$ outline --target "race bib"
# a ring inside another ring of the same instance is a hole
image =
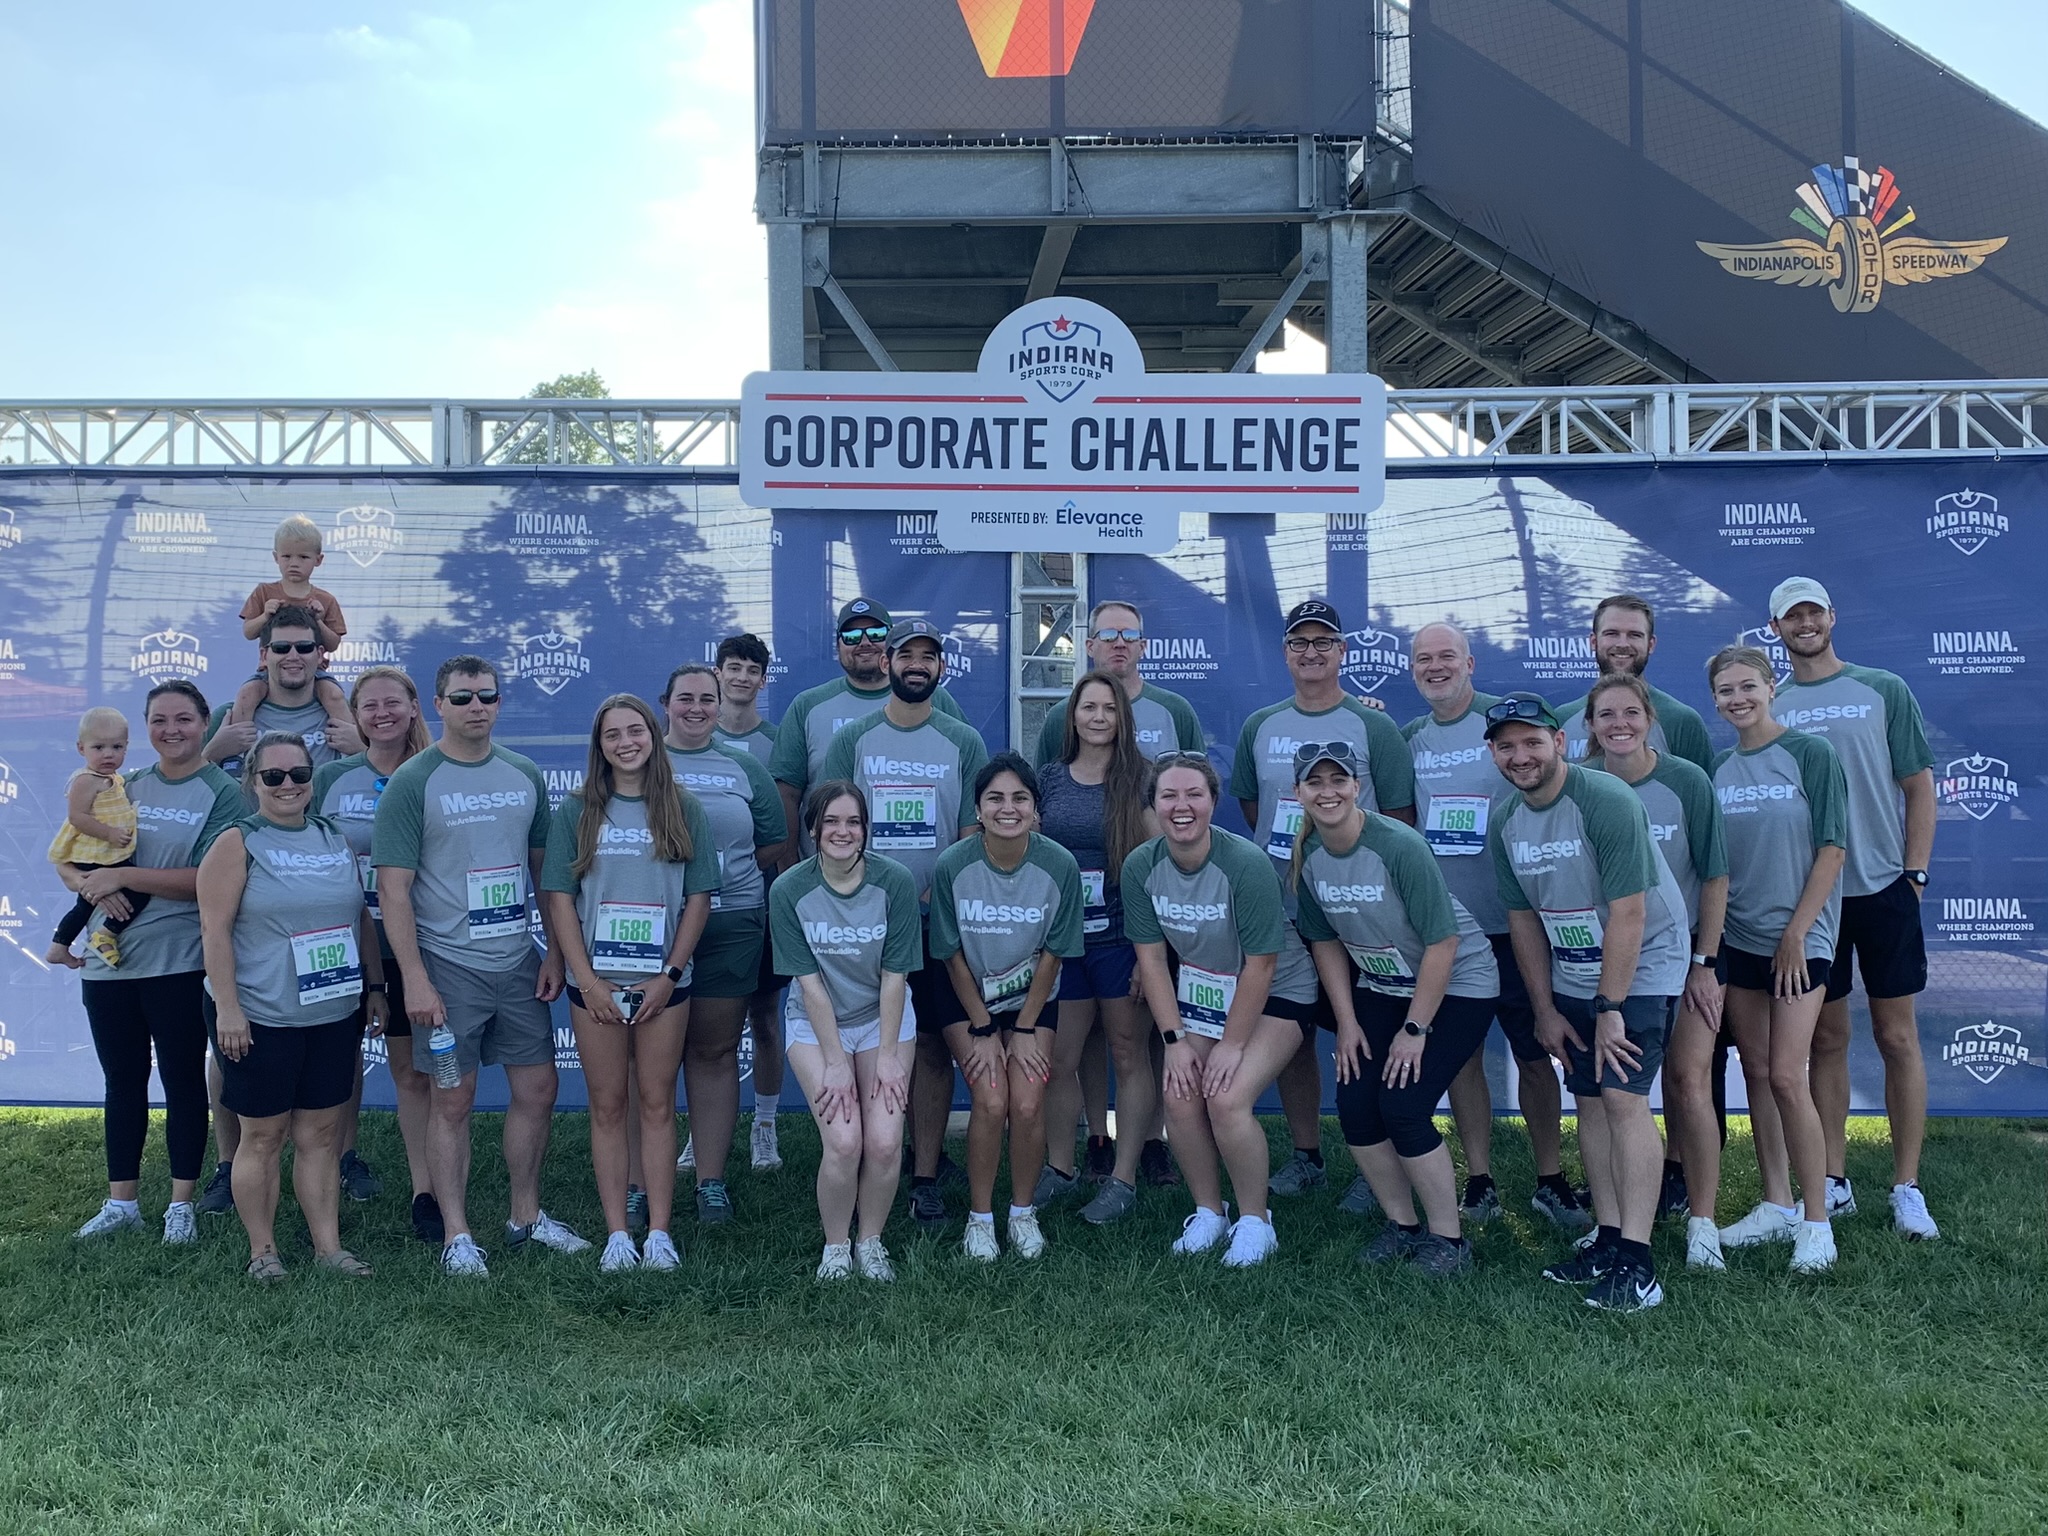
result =
[[[509,936],[524,932],[528,926],[524,867],[516,865],[467,872],[467,930],[471,940]]]
[[[1177,990],[1177,1002],[1184,1029],[1210,1039],[1221,1039],[1237,986],[1237,977],[1208,972],[1183,962],[1180,969]]]
[[[1399,950],[1392,946],[1369,946],[1346,943],[1345,947],[1360,971],[1360,982],[1372,990],[1395,996],[1412,996],[1417,981]]]
[[[1110,925],[1106,897],[1106,872],[1099,869],[1082,869],[1081,874],[1083,902],[1083,935],[1107,932]]]
[[[666,910],[664,905],[608,901],[599,903],[591,952],[592,967],[603,974],[653,974],[663,969],[666,946]]]
[[[361,993],[362,977],[355,930],[352,924],[292,934],[291,942],[299,1005],[306,1006]]]
[[[1289,859],[1303,823],[1304,815],[1300,802],[1291,796],[1282,796],[1276,802],[1265,851],[1277,859]]]
[[[722,889],[725,877],[726,853],[719,849],[716,854],[719,876],[719,888],[711,893],[709,911],[716,912],[722,910]]]
[[[1431,795],[1424,834],[1434,853],[1439,857],[1477,855],[1484,850],[1490,802],[1485,795]]]
[[[356,855],[356,861],[361,886],[365,896],[366,908],[373,921],[381,922],[381,908],[377,893],[376,869],[369,854]]]
[[[1597,985],[1601,973],[1603,929],[1596,909],[1572,909],[1568,910],[1543,910],[1539,914],[1549,940],[1556,972],[1560,979],[1588,985]]]
[[[935,849],[938,845],[937,807],[938,799],[936,787],[929,784],[876,783],[871,787],[870,798],[874,820],[870,841],[874,848],[882,851]]]
[[[1020,1008],[1033,980],[1038,956],[1033,955],[1022,962],[982,982],[983,999],[992,1014]]]

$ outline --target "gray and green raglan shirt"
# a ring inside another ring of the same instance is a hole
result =
[[[1191,704],[1179,694],[1147,681],[1138,697],[1130,701],[1132,722],[1140,752],[1148,761],[1175,750],[1198,752],[1205,751],[1205,735],[1200,721]],[[1057,701],[1047,712],[1038,738],[1036,763],[1040,766],[1060,759],[1063,752],[1069,700]]]
[[[594,972],[608,980],[644,979],[665,969],[688,896],[717,890],[719,864],[713,827],[703,805],[689,794],[681,797],[692,856],[684,862],[657,858],[644,797],[614,794],[607,802],[590,866],[579,878],[575,871],[579,825],[585,802],[582,790],[569,794],[551,818],[539,888],[571,896]],[[694,960],[684,969],[687,986]]]
[[[1453,721],[1440,722],[1429,712],[1403,726],[1414,772],[1418,827],[1438,861],[1449,890],[1488,934],[1504,934],[1509,930],[1493,867],[1484,855],[1493,803],[1513,791],[1500,774],[1485,738],[1485,710],[1498,701],[1495,696],[1476,692],[1466,711]]]
[[[1786,727],[1825,738],[1838,756],[1847,786],[1847,852],[1841,886],[1843,896],[1856,897],[1879,892],[1899,880],[1904,868],[1904,806],[1900,782],[1934,765],[1920,708],[1904,681],[1893,673],[1846,663],[1832,676],[1813,683],[1787,682],[1779,687],[1772,708],[1775,719]]]
[[[856,689],[844,675],[801,692],[790,704],[776,730],[775,742],[768,765],[776,783],[789,785],[796,793],[800,820],[808,790],[828,778],[823,767],[834,737],[846,726],[881,711],[892,694],[887,683],[875,690]],[[931,697],[935,714],[963,720],[962,711],[942,684]],[[802,826],[798,828],[801,851],[807,855],[816,850]]]
[[[335,824],[349,843],[367,906],[376,925],[382,952],[388,959],[392,954],[384,934],[376,890],[375,868],[371,857],[376,808],[390,777],[376,772],[365,752],[322,764],[314,773],[312,802],[316,812]]]
[[[1712,750],[1706,726],[1699,711],[1652,685],[1649,690],[1656,715],[1650,730],[1648,744],[1662,756],[1676,756],[1693,764],[1705,772],[1711,770]],[[1591,744],[1584,713],[1589,693],[1552,710],[1564,727],[1569,761],[1577,763],[1587,758]]]
[[[1843,767],[1833,747],[1823,738],[1789,728],[1767,745],[1748,751],[1737,748],[1724,751],[1716,761],[1713,784],[1725,827],[1730,879],[1724,943],[1752,954],[1773,956],[1799,902],[1820,848],[1848,846],[1849,795]],[[1835,954],[1842,888],[1839,880],[1805,937],[1806,958],[1830,958]]]
[[[988,758],[980,736],[958,719],[934,712],[920,725],[905,729],[878,712],[852,722],[835,737],[817,781],[844,779],[854,782],[865,796],[869,814],[869,847],[904,865],[914,877],[920,891],[928,890],[940,852],[977,819],[971,800],[971,783]]]
[[[1703,883],[1728,873],[1728,860],[1720,811],[1709,775],[1685,759],[1659,751],[1652,772],[1630,786],[1642,801],[1653,838],[1683,896],[1689,935],[1698,931],[1700,891]],[[1604,762],[1595,756],[1586,766],[1607,772]]]
[[[691,753],[670,745],[665,748],[676,784],[699,803],[709,822],[719,875],[711,907],[718,912],[760,909],[766,902],[766,879],[756,857],[758,849],[776,846],[787,838],[787,825],[781,797],[767,771],[742,747],[716,738],[710,745]]]
[[[137,835],[130,851],[134,865],[147,869],[195,868],[216,836],[246,815],[240,786],[217,767],[205,764],[180,780],[166,779],[159,764],[124,774],[124,786],[137,814]],[[197,902],[155,895],[119,936],[120,967],[110,969],[96,951],[87,950],[82,980],[89,982],[160,977],[203,970],[204,960]]]
[[[1574,764],[1568,766],[1557,796],[1539,810],[1518,793],[1498,808],[1489,831],[1489,849],[1505,907],[1536,912],[1542,922],[1552,957],[1552,992],[1581,1000],[1597,996],[1604,956],[1603,941],[1612,902],[1638,893],[1644,896],[1643,937],[1627,995],[1674,997],[1682,993],[1689,965],[1690,937],[1683,897],[1650,832],[1643,802],[1620,779]]]
[[[1056,957],[1076,957],[1084,952],[1082,884],[1078,862],[1066,849],[1035,832],[1029,835],[1023,860],[1015,870],[1004,871],[989,860],[983,837],[969,834],[940,854],[931,885],[929,952],[936,961],[960,952],[981,989],[982,1000],[992,1014],[1020,1009],[1034,978],[1038,954],[1048,951]]]
[[[1458,940],[1447,996],[1492,999],[1500,994],[1498,969],[1490,941],[1468,911],[1451,895],[1439,862],[1420,832],[1384,817],[1368,814],[1358,840],[1344,853],[1333,852],[1314,825],[1308,828],[1298,889],[1298,931],[1305,942],[1340,940],[1359,969],[1359,985],[1394,996],[1412,997],[1425,949],[1455,934]]]
[[[743,749],[765,769],[770,768],[778,734],[778,726],[764,719],[755,727],[744,733],[729,732],[722,727],[714,728],[714,740]]]
[[[879,1022],[881,981],[884,972],[907,976],[921,967],[923,952],[917,886],[909,871],[889,857],[869,853],[861,863],[861,885],[849,895],[841,895],[826,881],[819,858],[806,859],[784,873],[769,889],[770,924],[776,972],[793,979],[818,974],[830,999],[836,1025],[844,1031]]]
[[[522,964],[534,949],[529,926],[529,853],[546,847],[551,819],[544,779],[533,761],[498,745],[477,764],[455,760],[435,745],[411,758],[392,775],[379,800],[372,842],[372,862],[380,869],[396,867],[414,871],[411,899],[420,949],[452,963],[479,971]]]

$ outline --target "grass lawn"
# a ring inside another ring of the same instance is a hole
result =
[[[1633,1319],[1600,1316],[1537,1272],[1563,1245],[1525,1206],[1531,1177],[1518,1124],[1504,1122],[1495,1149],[1511,1215],[1479,1234],[1477,1272],[1448,1286],[1353,1265],[1365,1227],[1333,1209],[1342,1183],[1278,1210],[1282,1253],[1255,1273],[1169,1260],[1164,1249],[1189,1207],[1183,1191],[1146,1191],[1138,1219],[1098,1233],[1066,1209],[1049,1216],[1046,1259],[970,1268],[955,1245],[891,1224],[900,1284],[816,1286],[815,1139],[804,1117],[785,1115],[780,1175],[733,1174],[738,1221],[702,1238],[686,1219],[680,1273],[600,1277],[596,1255],[495,1254],[487,1285],[445,1280],[409,1231],[394,1121],[366,1115],[365,1152],[394,1188],[343,1215],[344,1239],[379,1267],[368,1283],[316,1273],[286,1194],[288,1284],[261,1291],[239,1280],[244,1239],[234,1218],[205,1218],[197,1248],[165,1251],[153,1232],[167,1191],[158,1125],[143,1182],[149,1235],[81,1246],[68,1235],[102,1197],[98,1117],[73,1111],[0,1113],[0,1158],[10,1192],[0,1232],[0,1532],[905,1532],[909,1531],[1272,1532],[2038,1532],[2048,1527],[2048,1273],[2041,1132],[2010,1122],[1936,1122],[1926,1163],[1941,1243],[1912,1247],[1889,1230],[1882,1126],[1858,1122],[1850,1162],[1865,1212],[1838,1227],[1842,1262],[1830,1278],[1792,1282],[1783,1248],[1734,1254],[1725,1277],[1687,1276],[1673,1223],[1659,1234],[1667,1303]],[[601,1237],[580,1116],[561,1116],[549,1165],[545,1204],[588,1236]],[[504,1217],[495,1123],[483,1121],[472,1209],[492,1232]],[[1737,1135],[1724,1221],[1756,1198],[1746,1139]]]

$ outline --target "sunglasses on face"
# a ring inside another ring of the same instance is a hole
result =
[[[849,627],[840,631],[838,636],[840,643],[849,646],[856,646],[864,642],[880,644],[886,641],[889,633],[888,627],[879,625]]]
[[[1134,628],[1101,628],[1092,632],[1091,638],[1100,643],[1111,643],[1120,641],[1130,643],[1137,643],[1143,639],[1143,630]]]
[[[1330,758],[1340,766],[1356,758],[1356,747],[1351,743],[1342,739],[1328,742],[1305,742],[1298,747],[1294,755],[1295,764],[1302,766],[1311,766],[1321,759]]]
[[[273,642],[269,643],[268,649],[272,655],[282,656],[294,653],[305,655],[315,652],[318,648],[317,642]]]
[[[498,704],[500,697],[500,691],[494,688],[472,690],[468,689],[457,690],[444,695],[444,703],[456,707],[464,707],[470,704],[473,700],[488,706]]]
[[[296,786],[310,783],[315,773],[311,766],[302,765],[289,768],[270,768],[259,770],[257,776],[263,785],[274,789],[283,785],[287,779]]]
[[[1549,712],[1541,702],[1533,699],[1503,699],[1489,706],[1484,717],[1488,724],[1516,721],[1538,724],[1556,728],[1547,717]]]
[[[1318,654],[1326,653],[1342,644],[1341,637],[1323,636],[1314,637],[1290,637],[1285,640],[1285,646],[1291,653],[1302,654],[1312,650]]]

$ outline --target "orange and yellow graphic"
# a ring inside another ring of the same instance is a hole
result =
[[[1096,0],[957,0],[986,74],[989,78],[1020,78],[1062,76],[1069,74]]]

